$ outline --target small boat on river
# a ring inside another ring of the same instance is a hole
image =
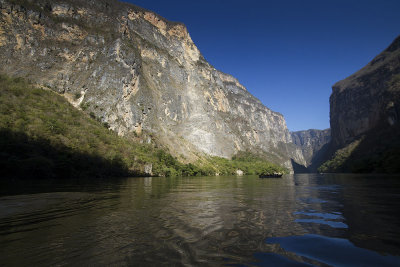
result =
[[[260,173],[259,178],[280,178],[284,175],[281,173],[274,173],[270,174],[266,173],[268,174],[261,174]]]

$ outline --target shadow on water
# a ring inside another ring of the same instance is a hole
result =
[[[347,223],[349,226],[347,238],[357,246],[368,249],[377,251],[381,253],[387,253],[395,255],[400,255],[400,242],[399,221],[398,216],[395,211],[399,210],[400,202],[400,180],[398,175],[389,175],[367,174],[354,175],[348,174],[339,174],[337,175],[332,175],[337,183],[341,183],[347,186],[342,186],[339,198],[343,206],[342,211]]]
[[[0,166],[2,178],[8,177],[13,178],[41,179],[46,178],[72,178],[93,177],[91,178],[118,176],[125,176],[132,175],[124,165],[121,159],[117,158],[111,160],[107,160],[98,155],[92,155],[75,151],[62,145],[54,145],[46,139],[29,137],[24,133],[11,131],[7,129],[0,129]]]

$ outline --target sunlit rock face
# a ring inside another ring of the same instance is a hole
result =
[[[304,158],[306,162],[306,167],[307,167],[318,161],[319,151],[330,142],[331,138],[331,133],[330,129],[320,130],[311,129],[309,130],[291,132],[292,138],[294,144],[301,148]]]
[[[145,133],[161,144],[168,147],[173,154],[189,161],[203,154],[225,157],[230,157],[238,151],[247,150],[267,153],[272,160],[291,168],[291,159],[301,164],[306,164],[300,149],[294,146],[282,115],[267,108],[233,77],[216,70],[202,56],[183,24],[170,22],[150,11],[128,4],[110,0],[90,0],[18,1],[0,0],[1,15],[0,22],[0,71],[12,75],[25,77],[38,84],[62,94],[75,106],[95,115],[101,122],[107,122],[111,129],[122,135],[133,133],[140,135]]]
[[[376,57],[367,65],[359,71],[347,78],[335,84],[330,99],[330,120],[332,132],[332,140],[335,147],[342,147],[359,138],[364,134],[373,129],[382,128],[395,129],[399,122],[400,116],[400,37],[398,37],[388,48]]]

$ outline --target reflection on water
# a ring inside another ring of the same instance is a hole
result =
[[[342,266],[346,265],[355,266],[398,266],[400,258],[391,256],[384,256],[372,251],[356,247],[347,239],[327,237],[313,234],[306,234],[308,235],[286,237],[270,238],[265,241],[269,244],[278,243],[283,249],[326,264],[334,266]]]
[[[27,184],[2,182],[3,195],[0,199],[0,265],[160,265],[180,265],[309,266],[340,265],[387,266],[400,264],[400,226],[397,214],[400,206],[400,177],[348,175],[307,175],[286,176],[281,179],[260,179],[254,176],[240,177],[146,178],[135,178],[119,180],[69,182],[65,181],[51,181]]]
[[[294,212],[294,215],[305,215],[306,218],[296,219],[295,222],[306,223],[310,223],[325,224],[335,228],[349,228],[346,224],[342,222],[344,219],[340,214],[339,212],[326,213],[312,212],[313,210],[309,212],[304,212],[300,211],[298,212]],[[317,218],[312,218],[315,217]]]

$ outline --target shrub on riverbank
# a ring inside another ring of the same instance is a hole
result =
[[[215,157],[206,157],[193,164],[183,164],[166,151],[148,144],[140,144],[132,137],[120,137],[114,132],[108,129],[106,124],[102,123],[83,112],[75,108],[61,96],[51,91],[37,88],[20,78],[10,78],[0,74],[0,167],[2,171],[2,176],[16,177],[55,178],[65,178],[86,176],[95,177],[123,176],[130,175],[145,175],[143,166],[151,164],[153,175],[166,176],[184,176],[224,174],[235,174],[237,169],[241,169],[247,174],[256,174],[262,168],[281,168],[260,159],[250,159],[243,157],[235,158],[231,160]]]
[[[210,157],[202,164],[203,168],[210,169],[214,168],[216,173],[218,173],[221,175],[235,175],[237,170],[242,170],[245,175],[258,175],[262,173],[287,173],[288,171],[284,168],[275,164],[269,162],[260,155],[256,155],[249,152],[238,152],[231,160],[223,158],[217,157]]]

